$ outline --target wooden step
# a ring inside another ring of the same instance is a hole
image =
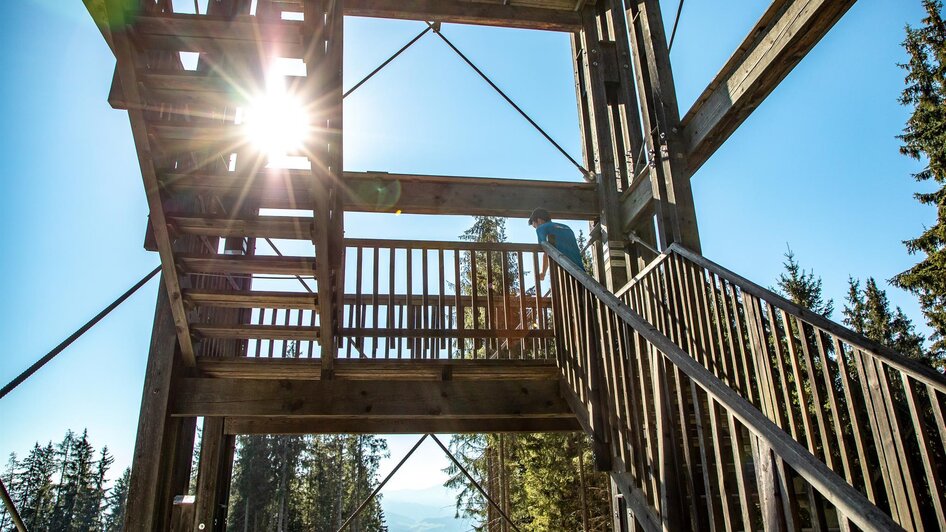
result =
[[[202,290],[192,289],[183,291],[183,296],[186,301],[197,305],[230,308],[266,308],[318,310],[318,294],[303,292],[254,291],[210,290]]]
[[[184,255],[178,257],[178,264],[187,273],[221,273],[251,275],[256,274],[292,275],[311,276],[315,275],[315,257],[235,256],[190,256]]]
[[[204,72],[186,71],[158,72],[139,69],[137,78],[145,99],[151,106],[165,105],[172,113],[193,116],[205,116],[212,111],[228,107],[247,106],[256,93],[262,92],[262,88],[247,87],[234,85],[232,79],[247,79],[246,75],[223,76]]]
[[[314,206],[313,200],[311,171],[274,171],[269,174],[261,174],[253,176],[194,174],[184,174],[172,172],[166,172],[158,175],[163,187],[170,192],[211,194],[223,198],[239,198],[252,199],[262,208],[311,210]]]
[[[176,124],[164,123],[153,123],[148,126],[149,135],[157,144],[160,150],[169,154],[176,154],[194,151],[211,150],[222,154],[234,152],[250,142],[242,125],[219,123],[180,123]]]
[[[244,339],[317,341],[319,334],[319,326],[300,326],[254,325],[249,324],[235,325],[205,324],[191,324],[190,327],[192,332],[205,338],[220,339]]]
[[[247,237],[306,240],[311,240],[314,220],[310,217],[300,217],[268,216],[249,219],[233,219],[225,218],[169,216],[168,219],[175,229],[184,234],[220,237]]]
[[[241,54],[257,56],[303,57],[302,22],[286,20],[262,23],[253,16],[238,17],[231,19],[203,15],[169,14],[156,16],[141,16],[136,19],[134,27],[134,39],[139,48],[145,50],[155,49],[159,50],[195,52],[229,56]]]

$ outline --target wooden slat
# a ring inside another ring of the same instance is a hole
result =
[[[573,418],[573,414],[560,395],[557,381],[424,381],[396,381],[278,380],[191,378],[183,379],[172,401],[172,416],[311,416],[358,419],[367,418],[383,418],[392,420],[426,418],[462,419],[479,418]]]
[[[305,340],[314,341],[318,339],[319,327],[307,326],[264,325],[244,324],[240,325],[218,324],[192,324],[191,328],[194,333],[205,338],[240,339],[287,340]]]
[[[226,308],[272,308],[317,310],[317,294],[301,292],[252,291],[212,290],[190,289],[184,291],[184,298],[187,302],[198,305]]]
[[[775,0],[714,79],[699,97],[681,121],[683,140],[687,150],[686,170],[690,176],[709,158],[796,65],[834,25],[856,0]]]
[[[252,275],[252,274],[305,275],[310,276],[314,274],[314,259],[310,257],[296,257],[240,256],[179,256],[178,263],[187,273],[208,273]]]
[[[260,23],[256,17],[237,17],[233,19],[202,15],[179,14],[158,16],[144,15],[136,18],[134,25],[134,39],[137,45],[143,49],[198,52],[219,55],[231,55],[236,53],[286,57],[301,57],[303,52],[302,33],[302,24],[297,21],[286,20],[278,22]]]
[[[180,232],[186,234],[216,237],[243,237],[310,240],[313,217],[262,216],[251,219],[238,219],[215,217],[203,217],[169,216],[168,221]]]

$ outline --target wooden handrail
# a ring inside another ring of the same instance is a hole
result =
[[[818,328],[822,329],[867,352],[901,371],[907,372],[910,376],[933,387],[942,393],[946,393],[946,377],[928,366],[906,357],[897,352],[797,304],[773,292],[678,244],[674,243],[668,248],[669,252],[676,253],[702,267],[712,271],[721,277],[738,286],[742,291],[771,302],[778,307]],[[665,253],[660,260],[664,260],[669,254]]]
[[[596,302],[602,304],[673,365],[687,376],[756,437],[770,447],[777,457],[789,465],[847,518],[863,530],[895,530],[900,528],[893,520],[765,416],[755,407],[720,380],[653,326],[633,311],[613,294],[572,263],[554,247],[543,243],[544,249],[559,271],[564,271],[594,297]],[[559,309],[567,308],[566,295],[555,302]],[[568,356],[563,347],[559,352],[559,356]],[[636,357],[642,357],[646,354],[637,350]],[[613,356],[619,353],[604,353],[604,356]],[[582,319],[578,316],[567,316],[573,319]],[[650,457],[659,461],[664,457]],[[611,413],[618,418],[622,413]],[[656,369],[652,378],[657,379]],[[667,503],[661,498],[661,506]],[[662,422],[658,414],[657,423]]]

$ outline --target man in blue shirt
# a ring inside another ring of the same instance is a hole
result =
[[[529,219],[529,225],[536,229],[539,244],[547,241],[560,251],[572,262],[584,271],[581,252],[574,234],[572,230],[564,224],[553,222],[548,211],[542,208],[536,208],[532,213]],[[549,266],[548,257],[545,255],[540,279],[544,280]]]

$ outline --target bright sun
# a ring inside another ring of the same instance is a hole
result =
[[[308,114],[304,106],[292,95],[287,92],[282,83],[270,83],[268,85],[266,93],[252,101],[246,110],[244,120],[247,136],[250,143],[262,152],[268,154],[270,158],[277,158],[298,153],[303,149],[311,133],[311,127]]]

